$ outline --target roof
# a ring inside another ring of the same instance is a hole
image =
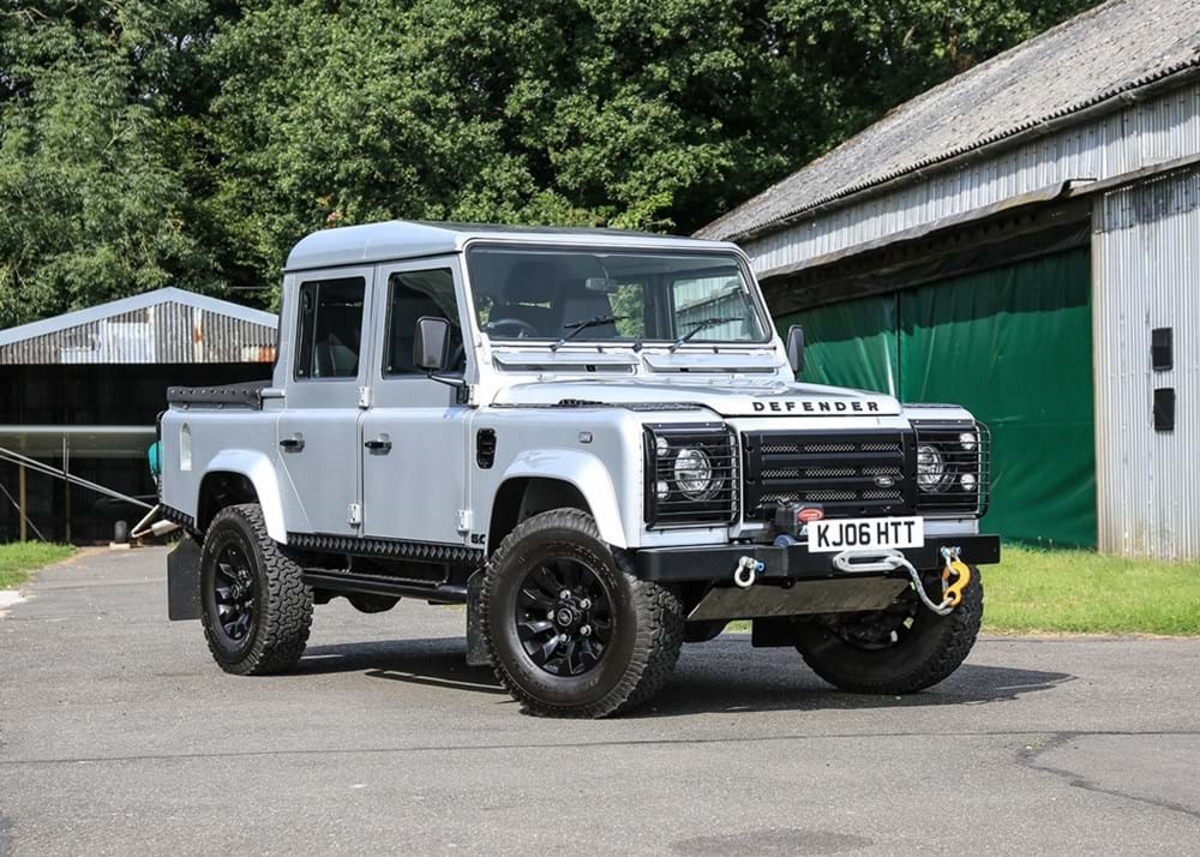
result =
[[[0,331],[0,364],[91,363],[117,363],[268,362],[273,360],[278,317],[274,314],[172,287],[167,287]]]
[[[338,227],[312,233],[297,243],[289,255],[286,266],[288,271],[372,263],[460,252],[469,240],[480,239],[545,244],[579,245],[617,247],[649,247],[671,249],[713,249],[713,243],[690,238],[614,229],[590,229],[396,221]]]
[[[695,237],[736,240],[774,230],[796,216],[915,172],[949,162],[959,156],[1109,101],[1116,110],[1130,91],[1200,67],[1200,0],[1111,0],[960,74],[895,109],[866,130],[695,233]]]

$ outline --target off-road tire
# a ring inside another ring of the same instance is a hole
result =
[[[313,609],[313,592],[304,582],[301,568],[281,550],[280,546],[268,536],[260,505],[242,504],[224,508],[214,516],[205,534],[201,560],[201,591],[202,621],[207,642],[214,659],[224,671],[239,675],[258,675],[285,672],[295,667],[303,654],[309,635]],[[249,558],[256,588],[256,614],[250,631],[240,645],[234,645],[221,629],[214,616],[215,604],[212,594],[216,558],[221,545],[228,539],[236,540]]]
[[[971,651],[979,632],[983,611],[983,588],[978,568],[972,567],[972,578],[958,607],[947,616],[940,616],[921,606],[907,634],[895,644],[886,649],[870,651],[859,648],[845,641],[819,620],[796,620],[794,625],[796,647],[809,667],[824,680],[842,690],[856,693],[886,695],[908,694],[926,689],[944,680],[959,667]]]
[[[528,713],[540,716],[598,718],[628,712],[655,696],[668,681],[678,658],[684,634],[684,608],[675,590],[637,578],[626,553],[603,542],[592,515],[576,509],[559,509],[532,516],[517,526],[502,542],[488,563],[481,593],[481,625],[489,656],[498,680]],[[553,676],[534,664],[518,641],[514,616],[517,592],[530,565],[554,554],[584,559],[598,576],[602,574],[613,601],[614,630],[611,647],[593,670],[574,677]]]

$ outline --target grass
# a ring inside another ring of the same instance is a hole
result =
[[[0,544],[0,589],[15,588],[25,582],[33,572],[42,567],[64,559],[71,555],[75,549],[71,546],[38,542]]]
[[[1047,550],[1007,545],[1003,547],[1001,565],[983,568],[985,587],[985,631],[1005,633],[1100,633],[1105,634],[1200,635],[1200,562],[1179,562],[1111,557],[1080,550]]]

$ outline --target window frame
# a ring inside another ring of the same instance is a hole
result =
[[[393,319],[395,281],[406,275],[444,271],[448,276],[455,303],[454,311],[461,331],[462,327],[462,315],[454,268],[449,264],[441,264],[429,267],[395,269],[387,271],[383,299],[385,303],[384,311],[383,338],[381,344],[378,367],[381,380],[391,381],[415,379],[428,380],[427,374],[420,371],[388,372],[389,353],[393,343],[392,327]],[[466,377],[467,368],[465,362],[461,376],[455,372],[441,373],[451,377]],[[465,353],[467,338],[464,331],[463,338]]]
[[[336,382],[355,381],[360,377],[367,344],[364,334],[368,323],[368,279],[359,274],[342,277],[324,277],[299,281],[296,286],[295,338],[291,358],[291,381],[300,383],[317,382]],[[313,352],[316,346],[315,335],[317,315],[316,310],[319,305],[321,286],[345,283],[357,283],[362,291],[362,305],[359,318],[359,343],[357,371],[352,375],[316,376],[312,374]],[[312,317],[313,340],[307,353],[308,374],[300,374],[301,362],[304,352],[305,319],[304,294],[308,286],[315,286],[315,302]]]

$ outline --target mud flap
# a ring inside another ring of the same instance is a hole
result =
[[[467,641],[466,661],[469,666],[489,666],[490,662],[483,637],[481,621],[481,595],[483,580],[483,571],[474,573],[468,580],[467,585],[466,635]]]
[[[200,572],[201,550],[200,545],[190,536],[185,535],[167,557],[168,618],[173,621],[186,620],[196,620],[201,618],[200,589]]]

